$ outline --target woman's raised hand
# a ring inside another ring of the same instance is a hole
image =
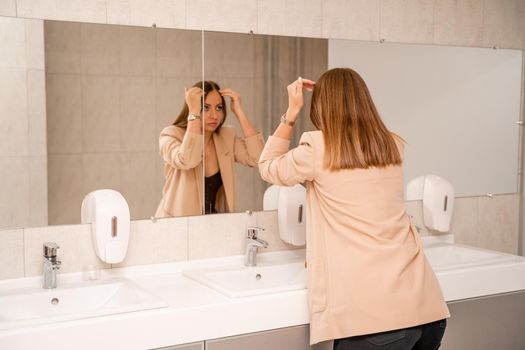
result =
[[[219,91],[222,96],[230,97],[231,101],[231,109],[234,114],[238,117],[239,115],[243,110],[242,111],[241,97],[239,93],[229,88],[224,88]]]
[[[315,85],[315,82],[311,80],[299,77],[299,78],[287,86],[288,94],[288,109],[286,114],[288,120],[294,120],[303,106],[304,104],[304,100],[303,89],[305,89],[312,92]]]
[[[199,87],[193,87],[189,88],[185,88],[185,100],[187,104],[189,109],[189,113],[192,114],[200,115],[202,99],[202,89]]]

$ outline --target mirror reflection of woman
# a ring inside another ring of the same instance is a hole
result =
[[[164,163],[164,173],[166,180],[162,193],[162,197],[156,212],[155,217],[167,217],[191,215],[199,215],[203,213],[215,213],[234,212],[236,191],[235,162],[252,167],[256,166],[264,145],[263,135],[255,129],[247,117],[242,106],[240,94],[229,88],[221,89],[218,84],[212,81],[197,82],[185,91],[185,103],[174,123],[162,130],[159,140],[159,151]],[[224,125],[227,116],[225,98],[230,98],[232,111],[236,117],[243,132],[243,137],[237,135],[233,126]],[[204,87],[204,103],[202,103],[203,89]],[[204,172],[204,189],[202,178]]]

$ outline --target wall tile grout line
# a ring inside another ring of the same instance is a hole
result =
[[[26,229],[22,229],[22,257],[23,275],[25,277],[29,277],[27,276],[26,261],[26,254],[25,250],[26,244]]]

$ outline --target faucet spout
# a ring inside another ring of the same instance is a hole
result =
[[[56,252],[59,247],[56,243],[52,242],[44,242],[43,273],[43,280],[42,287],[45,289],[52,289],[57,287],[57,271],[60,269],[61,261],[57,259]]]
[[[249,245],[253,247],[258,247],[267,248],[268,246],[268,242],[259,238],[254,238],[256,239],[247,239],[247,245]]]
[[[244,266],[256,266],[256,261],[258,249],[259,247],[266,248],[268,247],[268,242],[257,237],[257,230],[264,230],[263,228],[253,227],[249,227],[247,236],[246,241],[246,247],[244,261]]]

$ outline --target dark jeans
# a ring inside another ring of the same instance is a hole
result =
[[[440,347],[442,338],[444,334],[446,326],[446,319],[410,328],[358,336],[334,340],[334,350],[426,350],[436,350]]]

